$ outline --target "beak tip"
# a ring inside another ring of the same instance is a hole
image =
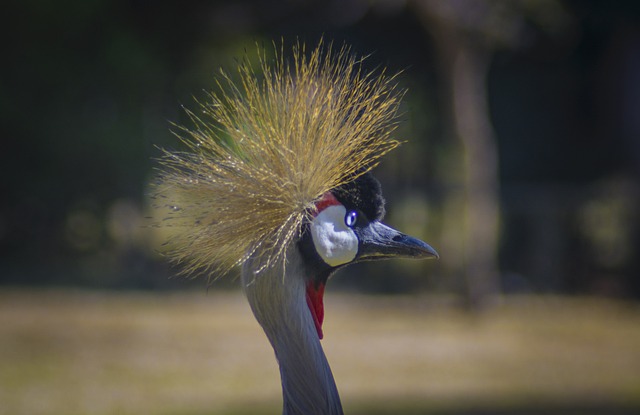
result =
[[[429,245],[425,243],[423,248],[422,255],[419,255],[426,259],[430,259],[432,258],[437,260],[441,257],[440,256],[436,250],[432,247]]]

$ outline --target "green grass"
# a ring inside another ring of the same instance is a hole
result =
[[[640,407],[640,307],[597,299],[516,298],[480,315],[472,315],[425,297],[369,297],[327,293],[324,345],[348,414],[495,414],[576,414],[635,413]],[[280,389],[277,366],[271,349],[240,293],[197,293],[157,294],[0,290],[0,414],[14,415],[63,414],[274,414],[280,411]]]

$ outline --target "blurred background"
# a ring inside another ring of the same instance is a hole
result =
[[[1,169],[0,196],[0,413],[256,413],[279,410],[276,366],[265,368],[264,381],[277,386],[249,401],[243,400],[255,379],[242,376],[231,392],[210,395],[216,381],[230,387],[213,356],[217,320],[227,330],[225,339],[259,333],[241,301],[237,279],[225,278],[207,288],[206,278],[185,281],[158,252],[165,235],[148,225],[153,212],[147,196],[161,148],[180,149],[170,123],[190,125],[182,106],[191,108],[214,87],[219,67],[232,73],[237,59],[256,55],[256,46],[301,40],[313,46],[321,39],[351,46],[370,69],[386,67],[407,92],[397,137],[407,142],[385,158],[376,171],[387,200],[387,223],[432,244],[442,256],[439,262],[395,261],[358,265],[338,273],[330,285],[337,309],[353,315],[353,331],[336,327],[336,357],[355,355],[346,336],[367,327],[357,314],[378,309],[397,317],[386,336],[403,338],[398,326],[415,335],[387,350],[381,343],[380,354],[421,351],[411,362],[443,359],[443,350],[459,350],[448,366],[427,369],[408,386],[388,393],[355,378],[344,382],[343,401],[356,413],[399,413],[396,403],[404,402],[405,413],[634,413],[640,406],[640,62],[640,3],[635,1],[469,0],[201,1],[179,2],[98,0],[10,1],[3,7],[3,47],[0,86]],[[194,336],[201,340],[202,354],[192,350],[192,362],[176,362],[169,350]],[[413,379],[402,365],[379,369],[381,378]],[[214,379],[187,375],[208,361]],[[78,391],[92,378],[94,387],[66,400],[64,385]],[[275,366],[266,339],[255,352]],[[516,386],[505,390],[485,387],[488,378]],[[390,402],[388,412],[381,405],[367,405],[373,395]],[[328,307],[325,347],[329,348],[332,309]],[[234,318],[200,321],[209,311]],[[163,345],[167,352],[152,360],[149,349]],[[115,359],[105,344],[125,347]],[[87,347],[105,351],[78,360]],[[363,358],[363,368],[375,368],[374,359]],[[146,355],[152,367],[136,367]],[[474,397],[462,406],[458,396]],[[432,343],[439,333],[448,341]],[[513,360],[501,360],[509,350]]]

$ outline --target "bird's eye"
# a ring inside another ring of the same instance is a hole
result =
[[[357,212],[355,211],[350,211],[346,214],[345,219],[345,223],[348,227],[352,228],[351,227],[355,226],[355,225],[357,221]]]

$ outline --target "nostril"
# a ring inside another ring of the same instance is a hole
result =
[[[400,234],[396,235],[391,239],[395,242],[398,242],[403,239],[404,235]]]

